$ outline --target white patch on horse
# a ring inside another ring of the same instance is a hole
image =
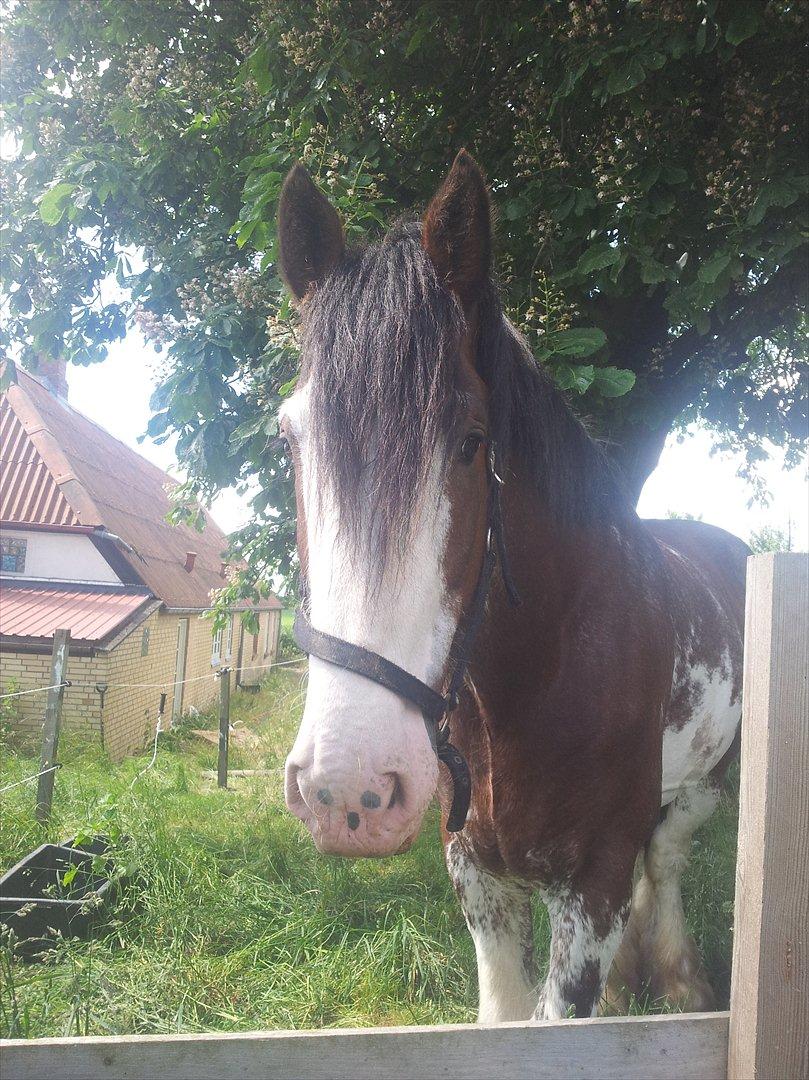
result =
[[[380,576],[373,562],[372,534],[373,514],[370,502],[356,544],[339,524],[338,506],[332,478],[320,470],[310,431],[308,386],[301,387],[285,405],[282,415],[296,441],[298,482],[305,518],[310,619],[314,628],[377,652],[427,683],[435,683],[445,666],[458,617],[447,605],[443,563],[450,522],[450,506],[440,489],[437,469],[423,490],[409,543],[399,559],[392,558]],[[438,766],[421,710],[389,690],[356,674],[311,656],[304,716],[289,760],[291,768],[299,767],[302,779],[318,778],[306,791],[326,789],[334,799],[331,810],[316,806],[316,814],[303,817],[321,835],[342,827],[345,810],[352,810],[364,789],[372,788],[387,806],[394,776],[399,783],[400,814],[397,821],[390,817],[392,831],[416,829],[438,782]],[[361,815],[363,825],[353,836],[360,844],[366,827],[377,830],[377,848],[383,839],[373,815]]]
[[[691,717],[679,731],[669,726],[664,730],[663,745],[663,769],[661,806],[670,803],[681,789],[692,786],[711,771],[728,749],[734,737],[741,714],[741,703],[733,700],[734,681],[730,654],[726,651],[718,668],[711,670],[699,664],[675,675],[673,694],[687,681],[694,706]]]
[[[603,992],[609,970],[622,937],[629,905],[615,913],[606,934],[597,934],[592,918],[585,912],[582,897],[564,890],[541,889],[540,893],[548,909],[552,932],[550,965],[535,1014],[536,1019],[559,1020],[568,1016],[577,996],[589,1000],[590,1015],[595,1016]]]
[[[676,1007],[689,1011],[703,1011],[715,1007],[712,991],[705,977],[698,951],[686,925],[681,896],[681,877],[688,860],[692,835],[713,813],[719,799],[719,788],[710,779],[704,778],[692,787],[680,791],[655,830],[647,850],[641,858],[643,872],[635,886],[629,923],[615,963],[616,970],[611,980],[614,1004],[627,1005],[626,991],[637,993],[648,992],[654,999],[665,997]]]
[[[513,879],[493,876],[480,869],[465,852],[458,840],[452,840],[445,849],[448,871],[456,890],[476,951],[479,982],[479,1023],[494,1023],[528,1019],[533,1015],[538,999],[533,966],[533,942],[530,899],[530,887]]]
[[[368,564],[373,544],[365,551],[349,543],[345,530],[340,530],[337,503],[331,478],[319,473],[317,457],[312,451],[308,420],[309,394],[306,384],[287,403],[282,413],[293,428],[298,443],[301,467],[300,480],[306,517],[311,622],[319,629],[381,653],[425,682],[434,681],[443,671],[458,618],[447,604],[443,565],[450,520],[449,501],[441,495],[438,467],[425,485],[408,549],[386,567],[381,581],[377,581],[375,567]],[[374,527],[371,506],[361,532],[369,537]]]

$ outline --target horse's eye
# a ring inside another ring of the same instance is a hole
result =
[[[461,459],[464,464],[471,464],[474,460],[478,450],[485,440],[483,436],[478,433],[470,433],[465,438],[461,446],[460,455]]]

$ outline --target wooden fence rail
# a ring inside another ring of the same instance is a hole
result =
[[[807,953],[809,922],[809,631],[809,557],[795,554],[759,555],[749,561],[739,846],[731,1007],[730,1013],[628,1017],[482,1026],[473,1025],[304,1032],[269,1032],[10,1040],[0,1043],[3,1080],[32,1080],[51,1075],[67,1080],[89,1077],[116,1080],[212,1080],[223,1076],[267,1080],[275,1078],[377,1080],[430,1077],[499,1080],[593,1078],[612,1080],[805,1080],[809,1073],[809,989]]]
[[[40,1080],[51,1075],[63,1080],[118,1078],[136,1080],[218,1080],[222,1077],[237,1077],[241,1080],[400,1080],[494,1080],[554,1080],[570,1077],[616,1080],[725,1080],[727,1059],[728,1013],[716,1013],[477,1026],[473,1025],[297,1032],[72,1038],[9,1042],[4,1045],[2,1074],[5,1080]]]

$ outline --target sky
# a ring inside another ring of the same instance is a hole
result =
[[[693,427],[682,442],[670,436],[657,467],[644,488],[638,508],[642,517],[664,517],[669,512],[691,514],[747,540],[751,534],[767,525],[787,532],[791,528],[794,549],[806,550],[809,537],[809,487],[806,476],[806,463],[790,471],[784,468],[783,455],[776,447],[761,471],[772,497],[769,507],[749,506],[751,487],[736,474],[742,458],[728,453],[712,454],[713,440],[709,432]],[[89,368],[68,367],[69,397],[71,404],[154,463],[176,476],[180,474],[170,441],[159,446],[147,439],[139,443],[150,416],[149,401],[154,384],[152,370],[157,357],[137,332],[131,332],[124,341],[111,346],[108,360]],[[211,513],[226,533],[249,522],[251,514],[248,500],[228,489],[215,500]]]

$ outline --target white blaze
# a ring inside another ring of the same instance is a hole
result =
[[[363,544],[373,526],[372,506],[357,532],[360,542],[353,544],[346,530],[341,531],[332,479],[319,466],[309,425],[309,391],[305,385],[287,402],[282,414],[298,445],[298,479],[305,517],[311,623],[316,629],[375,651],[429,684],[437,683],[446,661],[457,619],[447,602],[443,564],[450,519],[448,500],[441,495],[437,473],[423,492],[407,546],[400,559],[394,550],[380,579],[372,563],[373,544]],[[328,775],[329,789],[367,788],[372,780],[393,772],[404,776],[405,796],[414,796],[420,817],[437,783],[437,764],[420,710],[372,681],[312,657],[304,717],[290,759]]]

